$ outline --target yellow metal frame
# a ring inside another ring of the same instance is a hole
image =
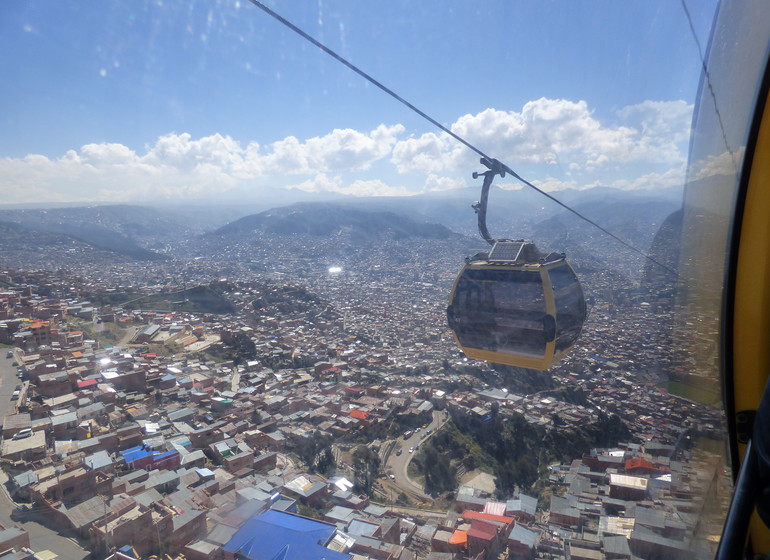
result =
[[[736,412],[747,410],[757,410],[770,372],[770,99],[768,99],[762,116],[751,167],[740,229],[736,275],[735,280],[733,341],[733,373],[734,403]],[[770,532],[755,512],[752,518],[750,533],[754,552],[765,554],[770,550]],[[745,452],[745,446],[740,445],[741,457]]]

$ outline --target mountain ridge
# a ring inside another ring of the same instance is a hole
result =
[[[434,239],[447,238],[460,235],[443,225],[416,221],[408,217],[388,211],[366,211],[342,204],[323,202],[307,202],[273,209],[243,217],[216,230],[207,235],[220,236],[258,232],[278,234],[307,234],[317,236],[329,236],[344,230],[351,230],[353,235],[368,239],[384,236],[391,236],[396,239],[415,237]]]

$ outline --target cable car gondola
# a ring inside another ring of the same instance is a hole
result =
[[[505,170],[498,161],[482,158],[481,162],[489,168],[484,177],[481,200],[474,208],[478,214],[479,228],[483,238],[493,246],[489,253],[479,253],[468,259],[454,282],[447,311],[448,322],[458,345],[469,358],[544,371],[566,355],[579,337],[587,313],[582,289],[576,275],[561,253],[542,254],[531,241],[493,240],[486,229],[486,205],[489,187],[496,173],[504,176]]]

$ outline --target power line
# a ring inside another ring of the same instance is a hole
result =
[[[714,111],[718,121],[724,145],[730,155],[736,177],[738,174],[738,167],[736,155],[733,149],[730,147],[721,113],[718,104],[703,50],[699,39],[695,30],[691,15],[685,0],[681,0],[680,3],[682,7],[690,29],[693,38],[697,48],[703,74],[714,107]]]
[[[412,104],[359,68],[321,43],[301,29],[275,12],[258,0],[250,0],[250,2],[316,46],[339,62],[347,67],[400,102],[461,143],[482,157],[489,157],[480,150]]]
[[[498,161],[486,154],[481,150],[440,123],[368,74],[328,47],[268,7],[259,0],[249,0],[252,4],[266,13],[320,49],[324,52],[386,93],[477,154],[488,161]],[[504,170],[525,185],[531,188],[617,241],[625,247],[678,277],[678,272],[653,258],[638,248],[614,234],[591,219],[524,179],[505,164],[500,164]]]

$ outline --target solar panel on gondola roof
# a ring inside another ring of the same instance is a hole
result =
[[[488,256],[488,260],[491,262],[515,262],[521,257],[522,249],[525,244],[523,241],[497,241],[494,245]]]

